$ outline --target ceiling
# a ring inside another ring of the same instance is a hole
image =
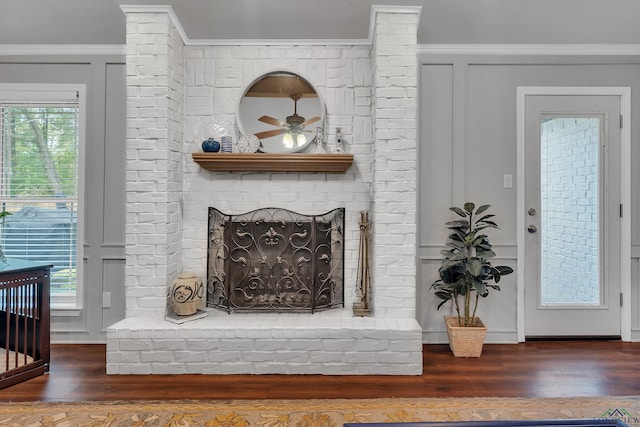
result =
[[[640,43],[640,1],[632,0],[277,0],[1,0],[0,5],[0,44],[125,44],[125,20],[119,4],[171,5],[190,39],[368,39],[371,6],[375,4],[422,6],[421,19],[418,35],[419,44],[599,43]]]

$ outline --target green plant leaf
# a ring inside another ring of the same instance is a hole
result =
[[[450,235],[449,234],[449,239],[453,240],[454,241],[463,242],[465,237],[463,232],[456,232]]]
[[[487,242],[488,236],[484,235],[477,235],[473,241],[472,243],[474,247],[478,247],[482,246],[486,247],[487,246]],[[489,248],[491,247],[490,243],[489,245],[488,244]]]
[[[471,202],[468,202],[464,204],[464,209],[467,213],[472,214],[475,208],[475,204]]]
[[[444,249],[440,251],[440,254],[444,256],[446,258],[448,258],[454,254],[456,252],[451,249]],[[449,244],[448,246],[450,246]]]
[[[443,264],[438,271],[441,280],[445,283],[451,285],[457,283],[461,277],[464,277],[464,271],[462,267],[457,263],[450,263],[447,261],[447,265]]]
[[[466,212],[461,209],[457,207],[450,207],[449,209],[454,212],[458,215],[462,217],[466,217],[468,216],[467,212]]]
[[[478,207],[476,211],[476,215],[478,216],[480,215],[489,209],[491,205],[483,205],[479,207]]]
[[[474,276],[478,276],[482,273],[483,269],[482,268],[483,264],[481,260],[476,258],[475,259],[471,259],[469,260],[465,263],[466,267],[470,274]]]
[[[451,251],[452,254],[463,251],[464,247],[464,243],[460,242],[450,241],[445,245],[452,248]]]
[[[477,222],[482,222],[496,216],[493,214],[488,214],[478,219]]]
[[[443,262],[441,268],[444,269],[450,269],[451,267],[458,266],[461,264],[459,259],[448,259],[444,261]]]
[[[498,228],[497,224],[496,223],[492,221],[486,220],[487,221],[482,221],[482,222],[485,226],[489,226],[494,228]]]
[[[458,228],[462,229],[462,231],[466,230],[468,228],[468,224],[467,221],[461,220],[453,220],[455,221],[450,221],[444,224],[449,228]]]
[[[481,245],[477,247],[476,248],[476,253],[478,256],[482,256],[486,258],[490,258],[496,254],[492,251],[490,244],[489,246],[485,245]]]
[[[450,300],[453,296],[453,294],[449,292],[445,291],[436,291],[435,294],[438,297],[445,300]]]
[[[437,310],[438,310],[448,302],[451,300],[442,300],[437,306]]]
[[[482,249],[477,249],[477,253],[480,257],[480,255],[485,258],[492,258],[496,256],[495,252],[493,250],[484,248],[480,248]]]
[[[488,228],[498,228],[497,226],[491,225],[483,225],[485,226],[480,226],[476,227],[475,231],[478,232]]]
[[[485,297],[487,296],[489,292],[488,291],[486,286],[485,283],[480,280],[473,278],[472,277],[472,281],[473,287],[480,296]]]
[[[513,273],[514,271],[511,267],[507,266],[495,266],[494,268],[499,271],[499,274],[503,276],[506,275]]]
[[[454,239],[460,241],[464,241],[465,237],[465,233],[463,230],[457,229],[452,229],[453,233],[449,235],[449,238]]]
[[[488,238],[486,236],[482,239],[484,240],[476,246],[487,249],[491,249],[492,247],[492,246]]]

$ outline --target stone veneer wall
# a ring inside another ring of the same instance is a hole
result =
[[[111,374],[167,373],[311,373],[334,374],[421,374],[421,330],[415,318],[416,292],[416,111],[416,35],[419,9],[381,8],[373,13],[374,46],[331,45],[189,46],[176,38],[180,27],[173,14],[123,8],[127,16],[128,117],[126,319],[108,329],[107,372]],[[336,207],[346,207],[345,254],[345,309],[311,315],[230,315],[212,310],[207,318],[179,325],[163,321],[166,287],[181,270],[206,276],[207,208],[211,205],[226,213],[240,213],[258,208],[277,206],[308,214],[325,212]],[[251,173],[217,173],[201,170],[189,154],[199,148],[191,132],[196,121],[208,117],[235,123],[235,112],[244,89],[262,74],[280,70],[296,72],[313,83],[327,107],[328,148],[333,148],[335,127],[342,127],[347,151],[354,154],[356,162],[345,174]],[[359,234],[358,219],[360,210],[372,210],[375,223],[373,231],[373,317],[355,319],[350,313],[355,294]]]

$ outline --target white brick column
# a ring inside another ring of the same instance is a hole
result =
[[[416,234],[417,228],[416,209],[417,161],[417,61],[416,57],[417,31],[420,7],[374,7],[372,60],[374,64],[373,99],[374,144],[373,149],[374,168],[373,193],[373,248],[374,308],[376,316],[402,318],[416,318]]]
[[[184,76],[183,42],[170,15],[166,13],[131,11],[124,9],[126,16],[127,40],[127,157],[126,250],[127,256],[125,273],[126,317],[145,315],[164,315],[166,286],[181,269],[182,222],[180,205],[182,198],[182,163]]]

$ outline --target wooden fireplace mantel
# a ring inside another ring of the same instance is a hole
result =
[[[215,171],[240,172],[244,171],[263,172],[310,172],[343,173],[353,164],[354,154],[338,153],[209,153],[199,152],[192,155],[193,160],[206,170]]]

